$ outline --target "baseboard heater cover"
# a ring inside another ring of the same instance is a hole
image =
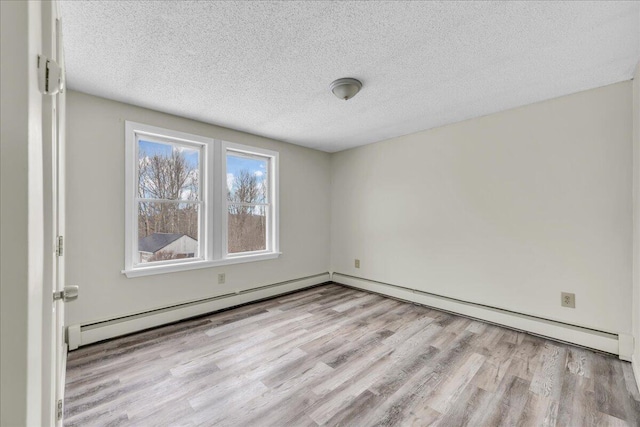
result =
[[[158,309],[132,315],[84,325],[70,325],[67,330],[69,350],[74,350],[79,347],[117,337],[190,318],[284,294],[314,286],[330,281],[330,273],[323,273],[302,278],[272,284],[232,293],[225,294],[210,298]]]
[[[562,323],[555,321],[462,301],[440,296],[409,288],[333,272],[332,281],[336,283],[381,294],[431,307],[523,331],[537,335],[621,356],[619,344],[618,335],[614,334]]]

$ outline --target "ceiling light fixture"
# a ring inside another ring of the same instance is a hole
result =
[[[340,99],[344,100],[348,100],[355,96],[360,90],[363,84],[358,80],[353,78],[341,78],[331,83],[330,88],[334,95]]]

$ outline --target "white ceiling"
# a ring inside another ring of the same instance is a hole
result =
[[[640,2],[319,2],[65,1],[61,4],[68,86],[72,89],[305,146],[333,152],[629,79],[640,57]],[[363,90],[347,103],[334,97],[327,88],[334,79],[351,76],[363,81]]]

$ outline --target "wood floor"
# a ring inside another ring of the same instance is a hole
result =
[[[434,310],[331,284],[76,350],[69,354],[66,387],[65,426],[133,425],[138,426],[314,426],[318,425],[345,426],[429,426],[512,426],[571,426],[640,425],[640,397],[629,364],[616,358]]]

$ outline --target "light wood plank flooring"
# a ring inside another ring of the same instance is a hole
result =
[[[136,426],[317,426],[383,426],[390,425],[413,426],[512,426],[567,426],[640,425],[640,396],[629,364],[610,356],[361,291],[330,284],[243,307],[101,343],[71,352],[68,358],[65,410],[65,426],[131,425]]]

